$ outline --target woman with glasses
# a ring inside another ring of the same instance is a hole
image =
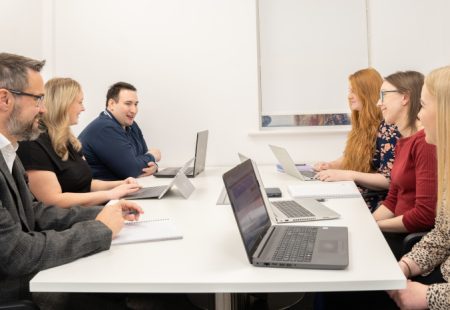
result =
[[[31,191],[38,200],[50,205],[56,205],[64,208],[76,205],[88,206],[101,204],[113,199],[118,199],[130,193],[136,192],[140,187],[132,177],[122,181],[107,181],[93,180],[91,170],[81,154],[81,144],[71,131],[70,126],[77,124],[79,115],[84,110],[83,101],[83,93],[79,83],[69,78],[55,78],[48,81],[45,85],[45,96],[44,102],[46,110],[41,121],[44,131],[36,141],[22,141],[17,152],[27,172]]]
[[[378,104],[387,123],[396,125],[400,132],[402,137],[397,143],[395,154],[395,161],[391,173],[391,183],[387,197],[373,215],[396,257],[400,258],[403,240],[406,234],[413,232],[428,231],[434,226],[435,213],[437,197],[437,166],[435,146],[427,143],[425,139],[425,134],[417,117],[421,107],[420,94],[423,83],[423,74],[413,71],[395,73],[385,78],[380,91],[381,95]]]
[[[390,181],[390,172],[393,164],[395,146],[400,134],[394,125],[388,125],[383,121],[381,112],[376,105],[379,97],[379,91],[383,80],[381,76],[375,69],[367,68],[356,72],[349,76],[349,89],[348,100],[351,111],[351,119],[352,127],[348,137],[345,149],[342,157],[334,161],[316,163],[314,167],[318,172],[316,178],[323,181],[334,181],[351,180],[356,182],[360,188],[369,208],[373,212],[386,194]]]
[[[449,176],[450,154],[450,135],[449,131],[450,123],[450,66],[433,70],[426,78],[421,97],[422,103],[422,108],[419,114],[420,120],[424,128],[426,142],[436,145],[438,162],[438,209],[435,228],[413,247],[412,251],[405,255],[399,262],[400,268],[409,280],[405,290],[392,291],[388,293],[401,309],[450,309],[450,286],[448,282],[450,278],[450,180]]]
[[[392,179],[390,193],[395,190],[399,197],[406,189],[399,191],[402,181],[397,179],[404,173],[417,185],[415,201],[411,202],[413,208],[421,208],[416,201],[426,201],[426,210],[434,210],[436,201],[434,192],[437,178],[438,182],[438,203],[439,209],[435,227],[414,246],[412,250],[400,259],[399,265],[408,280],[406,289],[391,291],[387,294],[382,291],[320,293],[316,298],[316,309],[450,309],[450,285],[448,281],[450,277],[450,209],[447,204],[450,199],[450,179],[448,174],[450,162],[450,138],[448,129],[450,125],[450,66],[432,71],[427,77],[422,89],[423,77],[419,72],[399,72],[387,77],[381,88],[382,95],[379,104],[387,121],[396,123],[404,136],[397,144],[396,159],[392,173]],[[436,154],[434,144],[437,148],[439,173],[436,178]],[[416,174],[409,170],[413,165],[418,169]],[[426,161],[430,162],[432,167],[427,167]],[[426,179],[432,184],[427,186]],[[399,216],[395,221],[402,220]],[[416,117],[420,118],[420,125]],[[429,189],[422,190],[422,186]],[[422,125],[425,130],[420,130]],[[404,160],[405,155],[409,160]]]

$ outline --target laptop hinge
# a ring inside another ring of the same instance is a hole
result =
[[[258,258],[263,252],[268,242],[268,241],[275,230],[275,226],[271,226],[267,231],[266,233],[259,243],[259,244],[256,250],[253,254],[253,258]]]

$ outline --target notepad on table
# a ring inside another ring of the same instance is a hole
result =
[[[360,193],[358,189],[353,181],[324,182],[316,181],[312,181],[308,182],[300,182],[294,185],[289,185],[288,190],[291,196],[295,198],[349,198],[360,197]]]
[[[299,172],[309,171],[313,172],[314,170],[314,169],[311,165],[307,164],[295,164],[296,167]],[[283,166],[279,163],[277,163],[276,166],[276,170],[279,172],[284,172],[284,170]]]
[[[127,222],[116,238],[112,240],[112,245],[143,242],[168,240],[173,239],[181,239],[182,235],[170,218],[155,218],[153,219],[144,219],[133,222]]]

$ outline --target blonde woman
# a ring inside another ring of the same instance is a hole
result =
[[[426,78],[421,97],[422,107],[419,117],[424,129],[427,142],[437,146],[438,169],[438,213],[435,228],[430,232],[413,248],[411,252],[402,257],[399,264],[406,277],[411,280],[407,282],[407,288],[403,290],[393,291],[389,293],[400,308],[405,309],[450,309],[450,254],[450,177],[449,173],[450,153],[450,66],[433,70]]]
[[[130,193],[136,192],[140,187],[132,177],[121,181],[107,181],[93,180],[90,168],[84,159],[81,152],[81,144],[71,131],[70,126],[77,124],[79,115],[84,110],[83,99],[83,94],[80,84],[71,78],[55,78],[48,81],[45,85],[45,93],[44,102],[46,109],[42,121],[45,132],[41,134],[37,140],[21,142],[17,152],[27,172],[31,191],[38,200],[50,205],[55,205],[65,208],[75,205],[89,206],[101,204],[113,199],[118,199]]]
[[[316,178],[323,181],[332,181],[351,180],[356,182],[360,187],[371,212],[375,210],[380,200],[384,199],[385,195],[390,183],[390,172],[393,166],[395,145],[400,136],[395,126],[386,124],[382,119],[382,114],[377,105],[380,88],[383,82],[381,75],[374,68],[367,68],[356,72],[349,76],[349,89],[348,100],[351,111],[351,121],[352,127],[348,137],[345,149],[342,158],[329,162],[318,162],[314,167],[318,172]],[[372,195],[367,195],[370,189]]]

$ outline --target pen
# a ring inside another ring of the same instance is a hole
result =
[[[140,213],[136,210],[133,209],[131,210],[122,211],[122,215],[137,215]]]

